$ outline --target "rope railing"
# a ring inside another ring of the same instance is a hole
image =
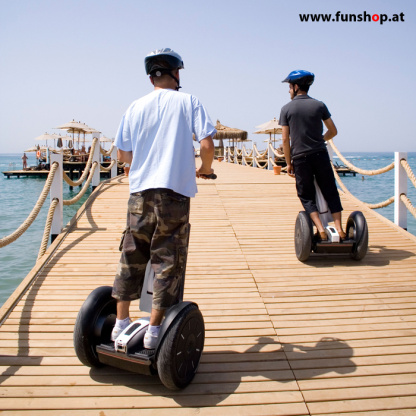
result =
[[[96,144],[97,144],[98,140],[97,138],[94,138],[92,144],[88,160],[84,169],[84,171],[80,178],[76,181],[73,181],[63,170],[63,178],[68,185],[73,186],[77,186],[82,184],[88,175],[91,167],[94,152]]]
[[[394,195],[386,200],[379,203],[373,204],[368,203],[364,201],[360,201],[364,204],[369,208],[372,209],[377,209],[386,207],[395,201]],[[343,183],[340,178],[334,167],[333,166],[333,171],[337,182],[340,186],[343,191],[348,194],[354,196]]]
[[[53,219],[54,213],[59,202],[59,199],[55,198],[51,201],[51,203],[48,212],[43,235],[40,248],[38,254],[37,260],[38,260],[43,256],[46,251],[48,243],[49,236]]]
[[[332,140],[329,140],[328,142],[336,153],[337,155],[344,164],[349,168],[360,174],[372,176],[388,172],[394,168],[394,162],[391,163],[391,164],[379,169],[375,170],[367,170],[361,169],[352,164],[345,158],[343,156],[336,147]]]
[[[401,165],[404,169],[406,172],[409,179],[412,183],[415,188],[416,186],[416,178],[410,166],[406,160],[405,159],[401,159],[400,161]]]
[[[103,167],[105,166],[100,165],[100,170],[102,171],[106,171],[106,172],[110,171],[112,167],[113,167],[116,162],[116,160],[114,159],[112,159],[110,165],[107,167]]]
[[[107,151],[100,146],[100,153],[105,156],[110,156],[113,150],[115,145],[114,142],[113,142],[109,150]]]
[[[273,152],[276,157],[281,158],[285,158],[284,153],[281,153],[277,151],[278,150],[274,148],[270,142],[269,144],[270,150]]]
[[[49,174],[43,189],[34,207],[29,215],[26,219],[14,232],[7,236],[0,239],[0,248],[8,245],[18,239],[30,226],[34,221],[39,213],[49,193],[52,183],[54,177],[59,165],[58,163],[52,163]]]
[[[249,150],[251,151],[249,152],[248,153],[245,147],[245,146],[243,146],[243,149],[242,149],[244,153],[243,153],[245,157],[252,157],[253,153],[253,149]]]
[[[265,157],[267,155],[268,151],[267,149],[262,153],[261,153],[257,150],[257,146],[255,144],[253,147],[254,152],[255,150],[256,157]]]
[[[259,159],[258,157],[254,157],[254,159],[256,162],[258,168],[262,169],[266,169],[268,165],[267,160],[265,159]]]
[[[401,194],[400,197],[401,200],[404,204],[410,213],[416,218],[416,209],[412,204],[410,200],[405,194]]]
[[[89,186],[92,180],[94,173],[97,168],[99,164],[96,162],[94,162],[91,169],[89,173],[89,175],[83,187],[75,197],[69,200],[63,200],[63,205],[66,206],[71,205],[79,201],[85,193]]]

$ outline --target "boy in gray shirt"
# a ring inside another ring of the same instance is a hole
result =
[[[342,207],[325,141],[332,139],[337,134],[337,130],[332,120],[331,115],[325,104],[308,96],[308,91],[314,80],[314,74],[307,71],[299,70],[291,72],[283,82],[289,82],[289,90],[292,101],[282,107],[279,122],[282,127],[282,137],[288,175],[295,177],[298,196],[305,210],[310,216],[318,231],[315,237],[318,241],[324,241],[328,239],[321,221],[316,204],[316,193],[314,183],[315,177],[329,208],[341,240],[345,239],[346,235],[342,228],[341,219]],[[323,122],[328,130],[323,136]]]

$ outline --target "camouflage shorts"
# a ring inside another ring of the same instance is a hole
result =
[[[131,194],[128,204],[127,225],[121,245],[122,254],[118,267],[113,288],[113,297],[120,300],[134,300],[140,298],[147,263],[150,259],[156,277],[153,290],[153,309],[165,309],[179,302],[183,289],[189,237],[189,220],[190,198],[179,194],[167,189],[151,189],[143,192]]]

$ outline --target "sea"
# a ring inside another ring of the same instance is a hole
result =
[[[36,261],[42,238],[48,209],[48,198],[35,221],[21,237],[9,245],[0,249],[0,306],[4,303],[33,267]],[[0,238],[7,236],[16,230],[28,216],[36,203],[45,183],[45,178],[8,178],[0,173],[0,191],[1,195],[0,204]],[[394,195],[394,169],[384,174],[373,176],[365,176],[361,175],[340,177],[352,194],[362,201],[370,203],[377,203],[385,200]],[[342,154],[354,165],[362,169],[371,170],[382,168],[394,161],[394,153],[370,153],[346,152]],[[0,171],[18,170],[22,168],[22,154],[0,154]],[[91,187],[77,204],[69,206],[64,206],[64,224],[68,223],[91,193]],[[392,203],[387,207],[376,210],[382,215],[393,222],[394,218],[394,207]],[[70,191],[68,184],[64,183],[64,199],[72,199],[79,191],[79,186]],[[416,207],[416,190],[412,183],[408,180],[408,197]],[[409,212],[407,218],[409,232],[416,235],[416,220]],[[408,153],[408,163],[416,175],[416,153]],[[27,153],[29,167],[36,164],[35,153]],[[342,163],[335,155],[334,162]]]

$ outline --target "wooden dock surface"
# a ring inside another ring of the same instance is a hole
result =
[[[118,247],[125,220],[128,185],[127,179],[120,177],[101,185],[78,214],[79,218],[61,234],[0,311],[1,316],[6,316],[0,329],[0,415],[57,416],[210,415],[345,415],[410,416],[416,413],[416,238],[346,196],[342,197],[345,219],[352,210],[361,209],[367,218],[370,233],[369,252],[363,261],[357,262],[344,256],[312,256],[306,265],[298,261],[294,251],[294,226],[297,213],[301,208],[292,178],[263,170],[216,162],[217,181],[198,180],[200,193],[192,201],[191,216],[192,228],[184,298],[198,302],[206,323],[206,343],[199,370],[192,384],[181,392],[171,392],[162,385],[157,377],[142,376],[109,367],[91,369],[81,365],[74,353],[72,335],[77,312],[88,294],[97,286],[112,284],[120,253]],[[140,317],[138,307],[132,307],[133,317]]]

